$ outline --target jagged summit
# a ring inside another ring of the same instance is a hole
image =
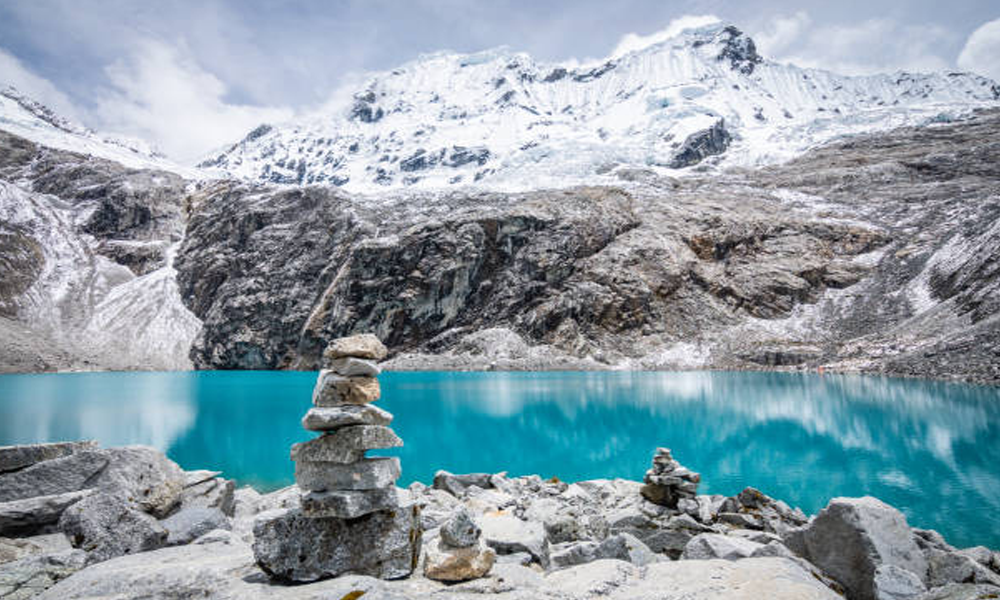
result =
[[[471,54],[441,53],[427,55],[391,71],[375,74],[345,101],[285,125],[261,125],[236,144],[201,163],[239,177],[285,184],[328,183],[358,192],[471,185],[496,189],[526,189],[598,181],[625,166],[671,172],[696,165],[765,163],[791,158],[809,147],[842,135],[948,118],[976,106],[996,103],[1000,90],[990,80],[969,74],[898,74],[855,77],[771,62],[760,56],[752,39],[734,26],[722,23],[693,29],[626,54],[582,66],[543,63],[503,48]]]

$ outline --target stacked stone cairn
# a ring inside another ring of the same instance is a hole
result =
[[[398,457],[365,457],[366,451],[402,446],[402,441],[389,426],[393,415],[372,405],[380,396],[378,361],[384,359],[388,351],[374,335],[364,334],[334,340],[323,353],[323,367],[313,392],[313,406],[301,421],[305,429],[322,434],[312,440],[291,446],[291,459],[296,462],[295,480],[301,491],[300,507],[266,512],[255,520],[253,549],[257,563],[273,579],[291,582],[307,582],[351,573],[389,579],[410,576],[420,555],[421,537],[418,508],[407,492],[394,486],[401,472]]]
[[[646,473],[644,477],[644,486],[640,489],[642,496],[652,503],[670,508],[677,508],[678,502],[682,499],[694,499],[697,494],[697,488],[700,481],[700,474],[691,471],[672,458],[670,450],[662,447],[656,449],[652,462],[652,466]]]

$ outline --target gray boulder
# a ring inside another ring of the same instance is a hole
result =
[[[102,472],[109,464],[108,454],[98,450],[84,450],[62,457],[44,461],[11,473],[0,474],[0,503],[39,496],[49,496],[79,491],[85,487],[93,487],[91,483],[96,475]]]
[[[311,518],[333,517],[346,518],[355,518],[375,511],[393,509],[400,505],[399,493],[402,491],[394,487],[389,487],[371,490],[334,490],[322,492],[309,492],[302,494],[300,501],[301,509],[304,515]]]
[[[543,524],[536,522],[524,521],[508,514],[502,513],[487,513],[482,516],[479,524],[482,529],[482,534],[487,544],[500,555],[527,552],[544,568],[548,568],[549,562],[549,546]]]
[[[432,485],[433,488],[445,491],[450,493],[457,498],[463,498],[468,487],[475,486],[484,489],[492,488],[492,474],[484,473],[476,473],[456,475],[443,470],[439,470],[435,474]]]
[[[915,573],[922,581],[927,578],[928,568],[927,561],[918,547],[903,515],[896,509],[872,497],[857,498],[835,498],[803,529],[792,532],[786,539],[790,547],[841,584],[851,598],[858,600],[874,600],[878,597],[874,582],[877,567],[890,565]]]
[[[26,600],[34,598],[52,586],[83,568],[86,563],[86,553],[80,550],[70,550],[53,554],[31,556],[10,562],[0,564],[0,597],[4,600]]]
[[[88,551],[88,563],[99,562],[113,557],[147,551],[162,547],[167,541],[167,532],[155,519],[137,510],[122,498],[105,493],[99,492],[84,498],[67,509],[60,519],[58,526],[66,535],[74,547]]]
[[[63,457],[84,450],[96,450],[98,446],[96,441],[80,441],[76,442],[64,442],[6,446],[0,446],[0,473],[15,471],[45,461]]]
[[[43,526],[57,522],[65,509],[90,494],[93,490],[82,490],[74,492],[29,498],[0,503],[0,535],[23,535],[32,532]]]
[[[875,597],[879,600],[910,600],[925,592],[926,588],[920,577],[914,573],[893,565],[881,565],[876,569],[873,583],[875,592]]]
[[[159,518],[166,516],[179,503],[186,481],[186,477],[182,469],[158,450],[145,446],[130,446],[104,450],[108,457],[108,467],[93,481],[95,487],[112,494],[122,494],[142,510]]]
[[[692,538],[684,548],[681,558],[686,560],[697,559],[703,560],[714,559],[737,560],[751,557],[757,551],[761,549],[763,545],[743,538],[711,533],[702,533]]]
[[[181,491],[180,502],[181,510],[192,508],[213,508],[221,511],[228,516],[233,516],[235,509],[235,484],[232,480],[228,480],[220,477],[215,477],[188,485]]]
[[[391,511],[379,511],[353,519],[325,518],[308,518],[297,509],[272,511],[259,515],[254,526],[253,552],[258,565],[273,579],[290,582],[309,582],[350,573],[367,575],[384,579],[394,579],[409,576],[416,565],[421,547],[421,530],[419,526],[419,508],[414,504]]]
[[[482,532],[481,528],[477,525],[466,507],[460,505],[442,525],[440,529],[440,534],[442,541],[451,546],[457,548],[471,547],[477,543]]]
[[[928,585],[932,588],[945,585],[949,583],[968,583],[985,584],[1000,586],[1000,576],[967,554],[932,549],[926,552],[929,567],[928,578]]]
[[[610,537],[600,542],[589,541],[564,543],[552,549],[551,558],[551,565],[555,568],[564,568],[604,559],[614,559],[626,561],[640,567],[658,561],[657,556],[647,546],[634,536],[626,533],[622,533]]]
[[[217,508],[205,508],[194,507],[182,509],[159,523],[168,533],[166,545],[171,546],[190,543],[208,532],[219,529],[229,530],[233,527],[226,515]]]

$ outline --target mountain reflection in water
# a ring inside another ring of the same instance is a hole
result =
[[[507,471],[512,475],[535,473],[568,481],[605,477],[642,478],[655,446],[669,446],[683,464],[703,474],[702,493],[734,494],[749,484],[813,514],[835,496],[874,495],[904,510],[913,525],[938,529],[957,545],[1000,546],[1000,389],[987,387],[859,376],[705,372],[662,373],[644,372],[442,373],[384,373],[382,406],[396,415],[393,426],[406,444],[392,453],[403,458],[403,486],[413,481],[429,482],[438,468],[454,472]],[[192,373],[103,373],[0,376],[0,444],[92,438],[107,446],[142,442],[164,450],[184,467],[224,470],[225,476],[268,489],[292,482],[288,445],[311,437],[298,423],[308,407],[315,373],[277,372],[196,372]]]

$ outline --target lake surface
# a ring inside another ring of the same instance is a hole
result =
[[[641,480],[656,446],[668,446],[683,464],[703,474],[701,493],[735,494],[749,484],[814,514],[834,496],[874,495],[904,510],[913,526],[938,529],[954,544],[1000,547],[1000,388],[857,376],[706,372],[660,373],[640,372],[456,373],[383,373],[381,406],[395,414],[394,427],[406,446],[388,453],[402,457],[402,486],[414,481],[430,482],[437,468],[459,473],[508,471],[511,475],[534,474],[570,481],[618,477]],[[208,468],[259,488],[272,489],[293,482],[288,446],[311,437],[299,424],[309,405],[316,373],[288,372],[189,372],[0,375],[0,445],[78,439],[97,439],[105,446],[141,443],[159,447],[186,469]]]

